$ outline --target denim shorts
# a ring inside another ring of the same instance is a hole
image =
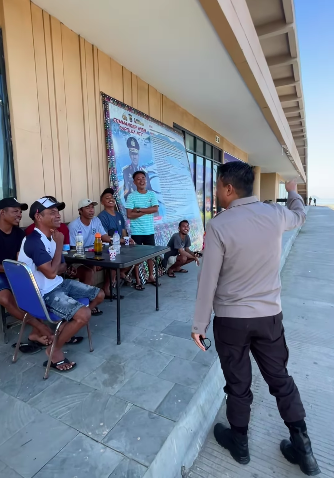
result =
[[[70,279],[65,279],[60,285],[50,292],[44,295],[44,300],[48,310],[60,318],[68,321],[72,319],[76,312],[84,305],[76,300],[79,299],[88,298],[91,303],[94,300],[100,292],[99,288],[87,285],[78,281]]]
[[[9,284],[8,280],[5,274],[6,273],[0,273],[0,293],[3,290],[7,290],[5,289],[11,290],[11,288]]]

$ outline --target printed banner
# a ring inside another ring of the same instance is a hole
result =
[[[224,164],[229,162],[242,161],[241,159],[235,157],[228,153],[224,151],[224,155],[223,160]]]
[[[172,234],[178,231],[178,223],[185,218],[190,222],[190,234],[193,250],[201,250],[204,230],[183,138],[181,133],[117,100],[102,94],[103,101],[108,164],[110,185],[114,188],[118,207],[128,224],[125,206],[128,195],[136,189],[132,177],[133,173],[138,170],[145,171],[147,178],[147,189],[152,190],[156,193],[159,204],[159,210],[154,217],[156,245],[166,245]]]

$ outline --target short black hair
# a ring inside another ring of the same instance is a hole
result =
[[[103,197],[107,194],[111,194],[113,197],[114,193],[114,189],[110,187],[109,187],[105,189],[102,193],[100,197],[100,201],[102,201]]]
[[[137,171],[133,174],[132,178],[133,176],[133,181],[137,175],[142,174],[146,177],[146,173],[143,171]]]
[[[189,226],[189,221],[187,220],[184,220],[180,221],[178,228],[179,227],[180,228],[183,223],[187,223]]]
[[[218,167],[218,175],[219,179],[223,181],[224,186],[231,184],[239,196],[240,198],[252,196],[253,192],[254,176],[254,172],[252,167],[246,163],[239,161],[234,161],[223,164]]]

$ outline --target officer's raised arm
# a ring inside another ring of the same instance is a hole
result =
[[[297,184],[295,180],[293,180],[286,183],[286,188],[288,195],[287,208],[282,208],[283,215],[284,219],[284,230],[288,231],[302,226],[306,220],[306,216],[304,204],[302,197],[298,194],[297,189]]]

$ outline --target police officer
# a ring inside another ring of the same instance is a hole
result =
[[[304,419],[305,412],[297,387],[287,370],[288,354],[284,333],[280,294],[281,289],[279,269],[280,265],[282,233],[303,225],[306,217],[302,198],[298,195],[296,181],[285,184],[288,195],[287,208],[277,204],[263,204],[253,194],[254,173],[250,166],[241,162],[230,162],[218,167],[217,192],[219,203],[225,209],[207,224],[202,267],[199,278],[197,299],[192,331],[192,337],[198,347],[205,350],[202,342],[209,324],[213,305],[215,315],[213,327],[216,347],[226,381],[225,391],[227,395],[226,412],[230,428],[218,423],[214,430],[216,440],[223,447],[229,450],[233,458],[243,465],[250,461],[247,433],[253,395],[251,391],[252,375],[250,357],[250,351],[257,363],[263,377],[269,386],[270,393],[275,397],[280,414],[290,432],[290,440],[281,441],[281,451],[287,460],[298,465],[305,474],[312,476],[321,473],[313,454]]]
[[[145,172],[147,180],[147,185],[146,187],[148,191],[152,189],[148,175],[145,168],[138,166],[139,162],[139,151],[140,147],[138,142],[135,137],[129,137],[127,141],[127,146],[129,150],[129,155],[131,160],[131,164],[123,168],[124,190],[124,196],[125,202],[129,194],[137,190],[137,189],[133,181],[133,174],[137,171],[141,171]]]

